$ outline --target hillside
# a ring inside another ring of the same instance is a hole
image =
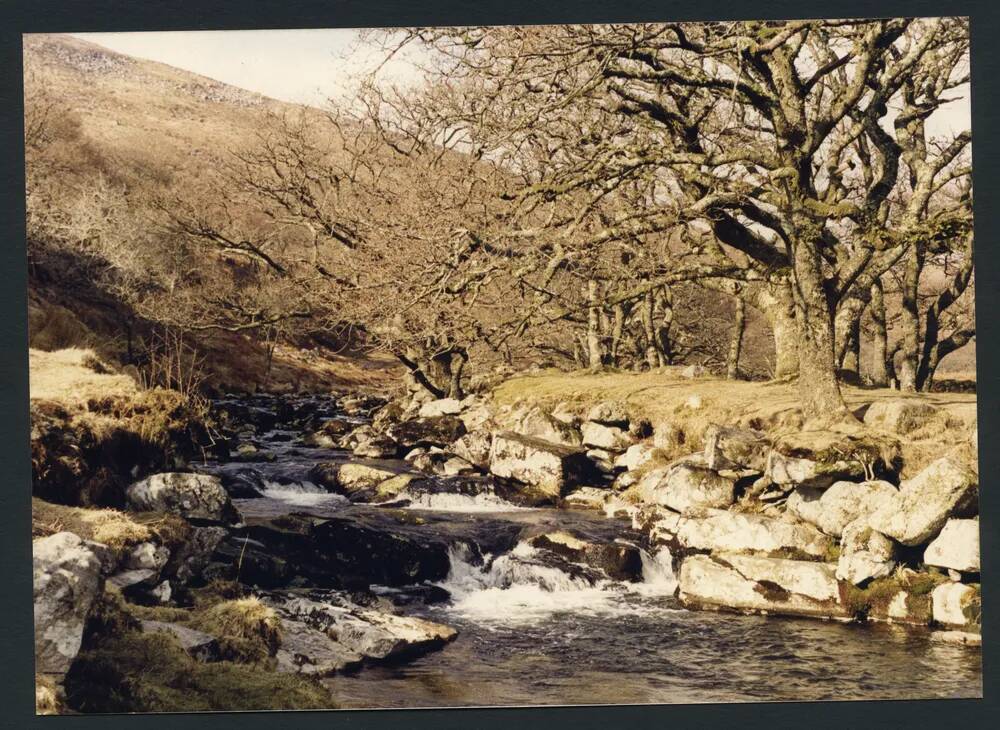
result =
[[[25,94],[44,93],[45,103],[70,113],[78,125],[78,136],[72,142],[71,160],[83,159],[79,175],[102,176],[105,168],[128,176],[139,196],[201,178],[221,163],[229,151],[247,143],[260,128],[266,114],[311,113],[304,109],[160,63],[133,58],[68,35],[24,35]],[[378,387],[393,375],[394,362],[390,357],[372,357],[311,341],[277,344],[270,359],[264,344],[241,334],[218,331],[199,334],[198,344],[208,371],[208,382],[222,389],[315,390]],[[46,351],[68,347],[92,347],[112,361],[121,354],[124,336],[120,324],[131,317],[114,293],[81,283],[77,258],[63,252],[39,266],[33,254],[38,242],[29,244],[30,268],[29,326],[32,346]]]

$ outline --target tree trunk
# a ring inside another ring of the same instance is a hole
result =
[[[610,358],[610,364],[616,368],[619,364],[620,351],[624,330],[626,315],[624,304],[618,302],[613,309],[613,317],[611,331]]]
[[[870,311],[873,329],[872,348],[871,379],[873,384],[880,387],[887,387],[889,380],[887,365],[887,337],[884,295],[881,279],[877,279],[871,288],[871,294]]]
[[[600,337],[600,306],[598,288],[598,282],[594,279],[589,279],[587,293],[588,301],[588,318],[587,339],[588,361],[589,368],[593,371],[601,369],[603,356]]]
[[[656,328],[654,322],[655,296],[655,292],[650,292],[645,295],[642,305],[641,315],[643,330],[645,338],[645,359],[650,369],[654,369],[660,365],[660,357],[656,340]]]
[[[918,246],[912,245],[906,255],[900,318],[902,333],[901,357],[898,371],[900,391],[915,392],[917,388],[917,376],[919,353],[919,331],[918,292],[920,271],[922,267],[921,254]]]
[[[793,288],[796,317],[799,323],[799,387],[802,410],[807,419],[820,419],[826,421],[849,420],[851,415],[843,399],[837,379],[834,346],[833,316],[824,286],[818,243],[812,240],[801,240],[793,248],[795,284]]]
[[[798,335],[795,317],[795,305],[790,286],[786,283],[760,288],[756,298],[758,308],[763,311],[772,329],[775,349],[775,361],[773,378],[778,379],[790,378],[797,375],[799,368]]]
[[[735,300],[735,316],[734,329],[731,340],[727,360],[727,379],[733,380],[738,378],[739,361],[740,357],[745,329],[745,303],[741,296],[737,296]]]
[[[654,302],[658,302],[662,309],[662,323],[656,333],[656,342],[659,364],[663,366],[673,364],[673,350],[672,325],[674,316],[672,292],[668,285],[658,289]]]
[[[964,264],[955,274],[948,288],[943,291],[924,312],[923,340],[916,377],[916,386],[920,391],[929,390],[933,379],[933,374],[942,357],[968,342],[974,334],[975,330],[974,324],[957,330],[946,342],[940,342],[940,322],[942,314],[964,293],[971,279],[973,268],[972,250],[970,245]]]

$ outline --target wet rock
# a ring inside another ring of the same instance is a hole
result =
[[[626,406],[622,401],[605,401],[594,406],[588,411],[586,420],[595,423],[627,429],[629,422],[629,417]]]
[[[404,449],[410,449],[417,446],[433,446],[444,447],[448,446],[466,433],[466,427],[463,421],[455,416],[447,415],[433,417],[419,418],[400,422],[389,427],[386,434],[398,443]]]
[[[624,452],[634,441],[633,436],[624,428],[589,421],[582,424],[581,431],[583,444],[590,447],[603,449],[618,453]]]
[[[560,530],[543,534],[529,539],[529,544],[536,548],[549,551],[575,562],[584,564],[602,571],[611,579],[622,581],[642,581],[642,562],[640,550],[634,545],[614,542],[610,543],[597,543],[583,539],[569,532]]]
[[[564,497],[562,502],[563,506],[570,508],[603,511],[605,506],[606,501],[610,494],[607,489],[592,487],[582,487],[573,491]]]
[[[457,637],[458,632],[447,626],[416,618],[400,616],[357,605],[336,594],[325,594],[321,600],[297,596],[266,596],[265,601],[275,609],[283,623],[284,635],[277,656],[279,671],[292,671],[313,674],[328,674],[365,663],[376,663],[399,658],[416,656],[439,649]]]
[[[509,432],[504,432],[495,436],[490,453],[490,471],[497,476],[516,480],[529,486],[545,499],[555,500],[570,488],[596,476],[594,466],[584,453],[576,449]]]
[[[663,468],[652,470],[639,481],[637,488],[645,502],[664,506],[683,514],[691,514],[710,508],[723,508],[733,504],[735,480],[723,477],[708,467],[703,458],[685,458]]]
[[[210,662],[217,661],[222,657],[218,641],[214,636],[176,623],[151,620],[141,620],[140,625],[142,633],[164,633],[172,635],[186,652],[195,659],[202,662]]]
[[[222,486],[219,478],[211,475],[190,473],[159,473],[130,485],[126,494],[129,507],[138,511],[169,512],[186,518],[220,522],[238,522],[239,515]]]
[[[386,459],[393,458],[398,454],[400,447],[398,443],[387,436],[377,435],[373,435],[359,440],[352,450],[353,455],[363,458],[380,459]]]
[[[949,519],[940,533],[927,547],[923,560],[925,564],[970,573],[980,573],[979,519]]]
[[[872,528],[908,546],[915,546],[928,542],[940,532],[950,517],[970,516],[978,511],[978,476],[965,466],[947,456],[934,462],[911,479],[903,481],[895,498],[880,507],[869,518],[869,523]]]
[[[727,554],[709,556],[695,555],[685,558],[681,565],[679,579],[680,600],[687,606],[728,608],[745,611],[793,615],[847,618],[846,612],[839,604],[839,590],[833,567],[825,563]]]
[[[918,398],[901,398],[873,402],[866,411],[863,420],[866,425],[901,434],[907,434],[922,427],[935,418],[942,411],[935,406]]]
[[[704,439],[705,443],[704,456],[708,467],[715,470],[728,469],[748,469],[760,472],[765,471],[770,444],[764,433],[749,429],[732,428],[713,424],[706,431]]]
[[[841,550],[837,565],[836,576],[839,580],[844,580],[856,585],[863,585],[874,579],[883,578],[891,575],[896,565],[898,549],[896,543],[885,536],[871,529],[863,517],[844,527],[841,542]]]
[[[763,553],[787,553],[818,557],[824,557],[834,545],[832,539],[806,523],[797,523],[753,513],[740,513],[723,510],[707,510],[704,517],[690,518],[679,515],[664,514],[652,524],[651,538],[656,542],[666,544],[674,543],[687,550]]]
[[[931,640],[936,642],[963,645],[973,647],[982,647],[982,636],[978,633],[953,630],[948,631],[935,631],[931,632]]]
[[[247,499],[260,497],[265,486],[263,476],[256,468],[247,467],[232,471],[226,470],[218,475],[223,487],[231,499]]]
[[[442,473],[446,476],[455,476],[474,473],[476,470],[474,466],[466,460],[459,457],[451,457],[444,462],[442,466]]]
[[[79,536],[69,532],[60,532],[33,542],[33,583],[35,668],[38,673],[64,675],[80,649],[85,625],[95,601],[102,591],[101,564],[94,552],[86,546]]]
[[[311,482],[322,487],[328,491],[335,492],[340,490],[339,474],[341,463],[337,462],[320,462],[313,466],[308,473],[308,477]]]
[[[366,489],[374,488],[379,484],[400,474],[400,470],[396,468],[353,462],[349,462],[340,465],[337,474],[337,483],[342,490],[349,494]]]
[[[487,469],[489,464],[489,456],[492,443],[492,435],[484,431],[477,431],[468,433],[460,438],[451,445],[451,451],[468,462],[481,469]]]
[[[933,617],[934,622],[941,625],[958,626],[974,626],[980,624],[981,606],[980,592],[972,586],[959,583],[948,582],[937,586],[931,593]]]
[[[451,397],[427,402],[420,407],[418,414],[421,418],[433,417],[445,415],[458,415],[463,409],[462,403],[457,399]]]
[[[201,574],[202,570],[207,566],[213,553],[221,542],[229,533],[224,527],[212,526],[194,528],[188,538],[174,553],[172,564],[168,565],[168,570],[179,583],[185,584]]]
[[[786,505],[788,511],[803,520],[817,526],[824,532],[838,538],[846,526],[861,517],[865,520],[878,509],[891,502],[897,495],[897,489],[890,483],[878,480],[858,483],[843,481],[837,482],[824,490],[806,487],[799,487],[789,495]]]

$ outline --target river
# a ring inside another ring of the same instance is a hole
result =
[[[641,538],[626,522],[579,510],[518,508],[492,495],[466,496],[446,493],[422,496],[406,507],[426,528],[454,539],[448,576],[436,584],[450,594],[443,603],[405,605],[401,611],[457,628],[459,637],[439,651],[393,665],[371,667],[325,680],[341,707],[368,708],[573,704],[970,698],[982,696],[981,651],[933,641],[928,630],[881,624],[859,624],[684,610],[674,598],[676,584],[666,550],[652,555],[643,545],[641,581],[590,580],[538,561],[526,541],[517,541],[504,552],[471,559],[467,546],[496,531],[567,529],[594,539],[637,543]],[[253,443],[274,460],[251,463],[209,463],[203,469],[242,480],[249,472],[261,496],[233,499],[245,517],[273,517],[294,512],[320,516],[375,515],[382,507],[353,504],[310,483],[307,472],[319,461],[354,459],[348,452],[302,446],[301,432],[282,423],[255,433]],[[396,588],[371,586],[376,593],[391,594]],[[319,412],[327,417],[336,413],[332,406]]]

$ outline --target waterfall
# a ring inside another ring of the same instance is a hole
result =
[[[342,495],[332,493],[309,481],[295,482],[283,484],[269,480],[263,480],[260,488],[261,496],[293,505],[307,507],[321,504],[328,505],[342,502],[348,505],[348,500]]]

